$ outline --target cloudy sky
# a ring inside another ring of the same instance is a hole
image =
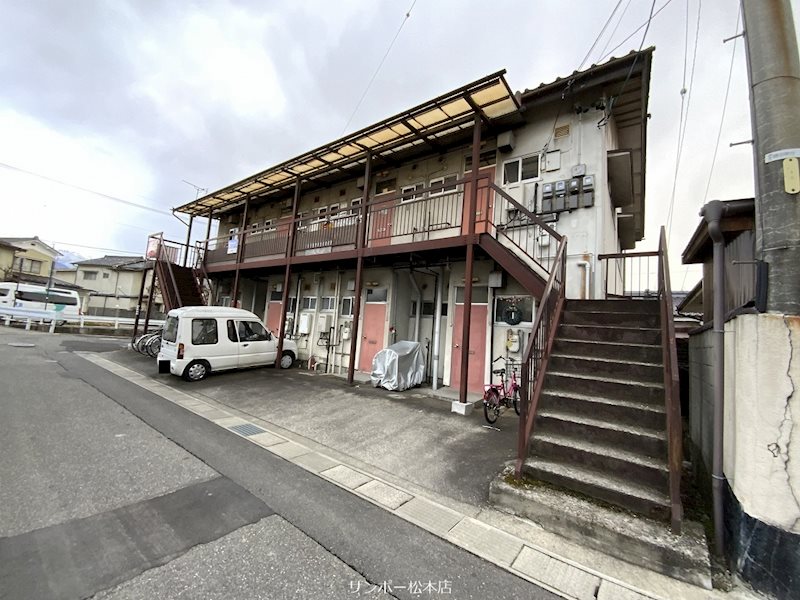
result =
[[[0,236],[38,236],[62,249],[93,257],[110,251],[143,252],[147,233],[164,231],[175,240],[185,238],[185,229],[168,210],[194,198],[196,191],[182,180],[213,190],[341,135],[367,83],[414,0],[202,0],[163,2],[156,0],[4,0],[0,33],[0,200],[6,217],[0,221]],[[644,45],[656,45],[652,74],[647,179],[647,231],[642,247],[656,247],[658,227],[665,222],[673,188],[685,61],[689,112],[675,196],[675,213],[670,240],[675,288],[687,288],[698,279],[697,271],[679,266],[679,254],[698,221],[697,212],[706,199],[747,197],[753,193],[751,146],[728,146],[751,138],[743,44],[738,40],[729,100],[715,169],[706,195],[734,42],[721,43],[736,32],[739,0],[656,0],[657,11]],[[417,0],[392,50],[346,131],[361,127],[503,67],[513,90],[529,88],[576,70],[619,0]],[[622,0],[611,24],[583,66],[638,48],[644,30],[623,41],[648,18],[650,0]],[[696,66],[692,86],[690,79],[699,6],[700,18]],[[797,24],[800,0],[791,1]],[[688,56],[685,50],[688,11]]]

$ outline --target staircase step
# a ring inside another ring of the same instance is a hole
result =
[[[624,327],[626,326],[571,324],[562,322],[559,327],[558,338],[586,341],[594,341],[608,343],[630,343],[661,346],[661,328]]]
[[[538,410],[536,417],[536,429],[543,434],[555,434],[587,439],[597,443],[613,446],[621,450],[629,450],[633,448],[638,452],[657,459],[666,459],[667,455],[666,435],[663,430],[653,429],[637,425],[626,424],[597,418],[574,414],[551,408],[543,408]]]
[[[609,503],[654,519],[665,520],[669,518],[670,507],[668,495],[646,485],[640,485],[601,473],[594,469],[567,464],[560,461],[529,458],[524,462],[523,469],[524,473],[532,477]]]
[[[600,419],[632,425],[638,425],[658,430],[665,427],[666,418],[664,405],[630,400],[623,400],[563,391],[558,389],[548,388],[543,393],[540,400],[540,410],[551,408],[562,412],[578,415],[590,415]]]
[[[712,586],[708,549],[702,525],[684,519],[682,536],[674,534],[666,522],[649,519],[637,514],[601,506],[585,498],[562,492],[553,487],[525,480],[516,484],[510,476],[514,468],[510,466],[493,480],[490,486],[490,501],[499,508],[535,522],[548,530],[563,536],[583,547],[588,547],[624,560],[710,590]]]
[[[595,357],[588,357],[584,355],[567,355],[553,353],[547,367],[559,372],[567,372],[591,376],[607,377],[633,380],[643,382],[657,383],[663,380],[664,374],[662,365],[651,363],[635,361],[624,361],[607,358]]]
[[[620,360],[633,360],[659,364],[662,360],[662,349],[660,345],[628,343],[619,343],[573,339],[558,337],[555,342],[554,353],[568,355],[602,358],[608,358]]]
[[[609,300],[568,300],[566,306],[566,310],[585,312],[624,312],[648,314],[660,314],[660,303],[656,300],[611,299]]]
[[[613,477],[624,477],[625,480],[650,486],[657,490],[668,491],[668,482],[669,472],[665,459],[657,459],[629,449],[625,450],[612,446],[566,435],[541,433],[534,432],[531,448],[533,455],[546,460],[557,460],[567,463],[591,468]]]
[[[569,308],[563,312],[562,323],[569,324],[600,325],[610,325],[645,328],[660,328],[660,315],[656,314],[621,312],[587,311],[574,311]]]
[[[622,378],[591,376],[548,368],[545,378],[544,391],[555,389],[567,392],[622,400],[636,401],[664,406],[665,401],[663,383],[645,383]]]

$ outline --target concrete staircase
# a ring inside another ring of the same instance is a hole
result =
[[[659,303],[655,300],[567,300],[545,377],[528,456],[523,466],[524,483],[513,483],[509,469],[490,485],[490,498],[498,506],[535,521],[550,530],[626,560],[705,587],[710,587],[709,559],[702,526],[685,520],[683,535],[673,535],[668,525],[670,516],[667,432]]]
[[[670,512],[668,485],[666,426],[659,305],[655,300],[608,300],[590,301],[568,300],[547,371],[531,444],[531,454],[525,463],[524,472],[534,478],[655,519],[668,520]]]

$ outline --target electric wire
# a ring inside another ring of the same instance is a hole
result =
[[[702,5],[702,0],[698,0],[698,6],[692,62],[689,79],[688,94],[687,93],[686,79],[688,55],[689,0],[686,1],[686,16],[684,61],[683,78],[681,92],[681,112],[678,130],[678,144],[676,152],[675,170],[667,218],[667,236],[670,237],[673,219],[678,177],[681,162],[689,116],[698,47]]]
[[[573,83],[573,79],[569,78],[561,95],[561,102],[559,103],[554,122],[547,140],[543,146],[541,152],[546,152],[555,135],[558,120],[561,115],[562,108],[562,104]],[[592,52],[597,45],[620,6],[623,0],[619,0],[614,8],[578,67],[577,72],[582,69]]]
[[[632,1],[633,0],[628,0],[628,1],[623,9],[617,22],[614,28],[608,38],[602,50],[600,51],[598,61],[597,59],[598,64],[606,54],[607,49],[614,37],[619,27],[622,22],[627,11]]]
[[[714,151],[712,157],[711,165],[708,176],[707,183],[703,199],[703,206],[707,201],[719,148],[723,126],[725,118],[728,102],[734,64],[738,39],[738,36],[734,41],[725,93],[722,108],[719,127]],[[741,20],[741,6],[737,14],[736,30],[735,33],[738,33]]]
[[[602,56],[597,62],[601,62],[611,55],[639,32],[643,27],[649,27],[650,22],[672,2],[672,0],[666,0],[666,2],[648,18],[648,20],[643,23],[607,53]]]
[[[5,163],[0,162],[0,167],[25,174],[54,183],[98,196],[119,203],[144,210],[166,215],[172,215],[171,212],[126,200],[74,184],[63,181],[43,174],[28,170]]]
[[[618,0],[618,1],[601,30],[595,39],[592,45],[587,52],[577,69],[579,71],[582,69],[592,52],[602,37],[620,6],[623,0]]]
[[[406,12],[404,17],[399,27],[382,58],[369,81],[356,105],[344,126],[340,135],[344,135],[366,96],[399,36],[404,26],[410,17],[412,11],[418,0],[413,0],[412,4]]]
[[[622,96],[635,68],[642,50],[653,19],[656,0],[652,1],[648,20],[646,23],[645,30],[641,39],[637,53],[634,57],[634,59],[618,94],[610,98],[606,110],[605,115],[598,124],[598,128],[606,124],[613,114],[613,110],[616,99]]]

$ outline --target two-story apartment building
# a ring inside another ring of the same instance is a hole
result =
[[[597,255],[633,248],[644,232],[644,178],[651,49],[624,56],[522,92],[512,92],[502,72],[495,73],[176,208],[185,215],[218,219],[218,236],[203,243],[202,269],[214,285],[214,303],[244,307],[260,314],[269,329],[295,336],[302,358],[330,372],[370,371],[375,352],[398,340],[416,340],[424,346],[429,377],[462,391],[481,391],[496,356],[520,361],[562,235],[569,239],[565,279],[569,298],[601,298],[607,276]]]

